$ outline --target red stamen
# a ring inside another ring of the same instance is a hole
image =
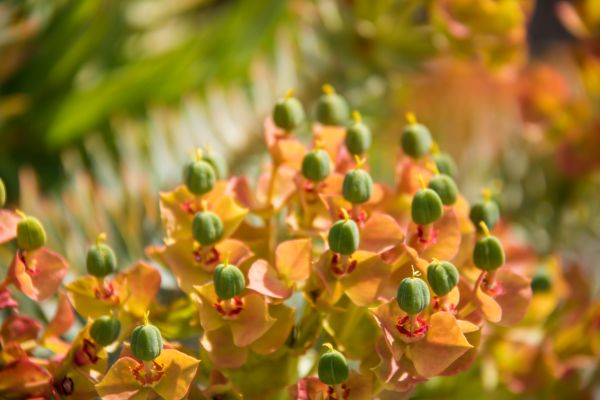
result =
[[[240,314],[243,310],[243,301],[238,297],[236,296],[229,300],[216,299],[218,300],[213,305],[213,306],[217,312],[223,316],[224,318],[228,318],[235,317]]]
[[[83,346],[76,351],[74,355],[74,360],[75,364],[79,366],[83,366],[89,364],[94,364],[98,361],[97,350],[96,346],[93,342],[88,339],[83,339]]]
[[[405,317],[399,318],[396,324],[396,329],[402,334],[410,338],[416,337],[420,337],[424,336],[427,332],[429,328],[425,320],[417,316],[415,320],[416,330],[415,326],[411,326],[410,318],[407,314]]]

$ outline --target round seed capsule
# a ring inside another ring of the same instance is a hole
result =
[[[469,216],[472,222],[481,233],[481,227],[480,222],[483,221],[490,230],[495,226],[498,221],[500,217],[500,213],[499,208],[496,202],[492,200],[483,200],[474,204],[471,208]]]
[[[404,129],[401,138],[401,145],[404,152],[411,157],[416,158],[420,158],[429,152],[433,143],[431,135],[427,127],[422,124],[416,122],[407,124]]]
[[[416,315],[420,313],[428,307],[430,303],[430,294],[428,286],[421,278],[415,277],[408,277],[403,279],[398,289],[397,296],[397,300],[398,304],[403,311],[410,315]]]
[[[450,155],[446,153],[438,153],[433,155],[433,159],[440,174],[447,175],[451,177],[455,177],[457,169],[456,165],[454,161]]]
[[[157,327],[148,324],[136,327],[132,333],[131,340],[131,351],[135,357],[144,361],[152,361],[161,354],[163,346],[161,333]]]
[[[430,285],[436,295],[440,296],[444,296],[450,292],[458,283],[459,278],[459,274],[456,268],[452,263],[446,261],[438,262],[440,261],[435,261],[429,264],[427,272],[427,278]]]
[[[217,214],[209,211],[202,211],[195,214],[192,226],[192,232],[194,239],[202,245],[205,246],[211,245],[217,242],[222,238],[223,232],[223,225],[221,220]]]
[[[493,236],[487,236],[478,240],[475,245],[473,252],[473,259],[475,266],[485,271],[495,270],[505,263],[505,256],[503,248],[499,240]]]
[[[369,173],[360,169],[356,169],[351,171],[350,171],[345,175],[343,183],[343,197],[352,204],[361,204],[366,202],[370,199],[373,189],[373,182]]]
[[[121,326],[119,320],[113,317],[109,316],[102,316],[94,321],[90,329],[90,335],[95,342],[100,345],[104,347],[109,345],[117,339],[119,335]]]
[[[210,163],[204,160],[190,162],[184,169],[184,182],[191,193],[198,195],[202,195],[211,191],[215,184],[216,177],[215,172]]]
[[[324,92],[319,99],[316,108],[316,118],[318,122],[324,125],[339,126],[345,125],[349,117],[349,108],[345,99],[334,91],[332,87],[328,85],[324,85]]]
[[[345,145],[349,152],[353,155],[360,155],[366,152],[370,148],[372,140],[371,132],[368,126],[362,122],[355,122],[348,127],[346,132],[345,141]]]
[[[446,175],[440,174],[432,177],[429,183],[428,187],[436,192],[439,196],[441,200],[444,205],[451,205],[455,203],[457,199],[458,195],[458,189],[456,184],[452,178]]]
[[[441,218],[443,214],[443,206],[442,201],[437,193],[431,189],[421,189],[414,195],[411,206],[411,213],[412,219],[416,224],[425,225],[432,223]]]
[[[115,254],[111,247],[103,243],[96,243],[89,248],[86,259],[86,265],[88,273],[97,277],[104,277],[116,271],[117,269],[117,262]]]
[[[239,268],[234,265],[223,263],[225,264],[219,264],[215,270],[213,282],[217,296],[221,299],[228,300],[240,294],[245,288],[245,279],[243,274]]]
[[[534,293],[546,293],[552,290],[552,278],[546,268],[540,266],[536,271],[531,281],[531,288]]]
[[[320,381],[327,385],[337,385],[346,381],[349,376],[349,369],[347,361],[343,354],[335,350],[331,350],[321,355],[318,366],[318,374]]]
[[[2,179],[0,179],[0,207],[2,207],[5,205],[6,201],[6,189],[4,183]]]
[[[17,225],[17,245],[20,250],[27,251],[34,251],[44,246],[47,240],[46,233],[43,226],[37,218],[26,216]]]
[[[305,118],[304,108],[298,99],[290,95],[278,100],[273,109],[272,117],[276,126],[288,132],[295,129],[301,125]]]
[[[328,153],[324,150],[318,148],[307,153],[303,159],[302,166],[302,173],[305,178],[316,183],[320,182],[327,178],[330,173],[330,159]]]
[[[331,251],[344,255],[351,255],[358,249],[360,240],[359,231],[358,227],[354,220],[350,219],[338,221],[331,226],[328,236],[328,244]]]
[[[216,179],[221,180],[226,179],[228,175],[228,167],[227,160],[221,154],[210,151],[206,151],[202,159],[211,165],[215,174]]]

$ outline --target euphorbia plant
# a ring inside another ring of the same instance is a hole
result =
[[[164,243],[149,245],[146,253],[173,275],[178,290],[164,288],[158,266],[147,259],[122,270],[105,234],[101,234],[87,252],[87,273],[65,285],[66,295],[61,295],[60,305],[74,316],[72,307],[86,322],[70,345],[60,338],[75,321],[54,319],[41,341],[37,322],[11,319],[4,322],[11,334],[3,336],[1,376],[11,377],[9,367],[28,371],[36,382],[45,382],[27,389],[0,385],[0,395],[99,396],[109,399],[144,398],[207,398],[220,395],[246,398],[369,399],[385,392],[407,392],[434,376],[456,374],[472,366],[482,342],[481,329],[492,323],[514,324],[524,316],[530,296],[528,272],[504,268],[505,255],[501,241],[492,234],[500,213],[491,199],[470,208],[451,176],[456,168],[447,154],[440,153],[430,131],[410,114],[401,138],[395,185],[391,186],[373,180],[367,157],[373,134],[355,111],[351,122],[347,101],[327,84],[316,108],[316,119],[309,144],[295,133],[307,119],[301,103],[290,92],[274,106],[273,116],[265,119],[265,138],[270,158],[253,186],[244,176],[226,177],[214,153],[198,150],[193,160],[185,165],[182,184],[158,196],[164,231]],[[2,241],[17,238],[18,251],[2,290],[2,307],[16,309],[19,304],[5,288],[11,283],[35,300],[47,299],[56,291],[67,267],[60,257],[45,250],[43,228],[35,219],[2,209]],[[33,342],[53,352],[42,357],[33,354]],[[329,350],[317,360],[314,352],[325,341]],[[36,272],[52,271],[44,281],[36,280]]]

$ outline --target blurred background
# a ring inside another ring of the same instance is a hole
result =
[[[107,231],[124,263],[143,256],[144,245],[161,239],[156,193],[179,182],[181,167],[197,146],[208,146],[227,157],[232,172],[253,174],[265,155],[261,127],[275,100],[292,87],[310,111],[325,81],[335,86],[372,127],[375,144],[370,153],[375,176],[389,182],[393,181],[393,162],[406,111],[411,110],[429,127],[441,148],[453,155],[459,166],[461,189],[474,200],[483,186],[493,187],[504,214],[540,257],[557,253],[564,264],[582,266],[594,294],[598,293],[600,242],[600,0],[271,0],[251,1],[215,0],[3,0],[0,7],[0,175],[6,182],[10,201],[44,220],[52,246],[63,252],[76,268],[82,268],[85,247],[99,231]]]

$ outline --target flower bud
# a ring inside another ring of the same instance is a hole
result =
[[[434,261],[428,265],[427,278],[430,285],[436,295],[441,296],[445,296],[458,284],[459,274],[456,268],[452,263],[445,261]]]
[[[352,204],[361,204],[367,202],[371,196],[373,188],[373,182],[369,173],[360,169],[350,170],[345,176],[343,183],[343,197]]]
[[[103,243],[98,242],[89,248],[86,259],[86,265],[88,273],[97,277],[104,277],[116,271],[117,269],[117,262],[115,254],[111,247]]]
[[[500,212],[498,206],[496,202],[492,200],[483,200],[474,204],[471,208],[469,216],[471,221],[476,227],[481,232],[481,227],[480,222],[483,221],[489,229],[492,229],[496,224],[500,216]]]
[[[345,145],[350,154],[355,155],[361,155],[367,151],[370,148],[372,139],[369,127],[360,120],[360,115],[355,112],[355,122],[350,125],[346,130]]]
[[[455,162],[449,154],[445,153],[438,153],[433,155],[433,159],[436,165],[438,171],[442,174],[447,175],[454,178],[456,175],[457,168]]]
[[[204,160],[198,160],[190,163],[185,167],[183,177],[184,175],[184,182],[191,193],[198,195],[202,195],[211,191],[215,184],[216,176],[213,168],[210,163]]]
[[[353,219],[345,219],[336,222],[330,229],[328,237],[328,243],[331,251],[344,255],[352,255],[358,248],[360,239],[358,226]]]
[[[539,267],[536,271],[531,281],[531,288],[534,293],[546,293],[552,290],[552,278],[545,267]]]
[[[455,203],[457,199],[458,195],[458,189],[456,184],[452,178],[446,175],[439,174],[432,177],[429,183],[428,187],[436,192],[444,205],[451,205]]]
[[[349,108],[345,99],[336,93],[334,89],[329,85],[324,85],[323,90],[324,92],[319,99],[316,108],[316,118],[318,122],[324,125],[341,126],[347,122],[349,115]]]
[[[316,183],[323,181],[330,173],[330,159],[328,153],[324,150],[318,148],[307,153],[303,159],[302,166],[302,173],[305,178]]]
[[[415,123],[410,123],[405,126],[401,138],[401,145],[404,152],[412,158],[419,158],[427,154],[431,149],[433,141],[430,133],[427,127],[420,123],[414,122]]]
[[[34,251],[44,246],[47,240],[46,233],[43,226],[37,218],[26,216],[17,225],[17,245],[20,250],[27,251]]]
[[[94,321],[90,329],[90,335],[95,342],[100,345],[104,347],[109,345],[114,342],[118,338],[120,331],[121,324],[118,319],[110,316],[102,316]]]
[[[433,189],[421,189],[414,195],[411,206],[411,216],[414,223],[421,225],[426,225],[434,222],[442,217],[443,213],[443,205],[439,195]]]
[[[346,381],[349,376],[349,369],[347,361],[343,354],[335,350],[331,349],[322,355],[319,360],[318,369],[318,374],[320,381],[327,385],[337,385]]]
[[[421,278],[415,277],[407,277],[402,280],[397,292],[397,300],[398,304],[403,311],[410,315],[416,315],[420,313],[428,307],[430,303],[430,294],[428,286]]]
[[[473,252],[473,259],[475,266],[485,271],[495,270],[505,263],[505,256],[503,248],[499,240],[493,236],[487,236],[478,240],[475,245]]]
[[[0,177],[0,208],[4,206],[6,202],[6,189],[3,181]]]
[[[209,211],[202,211],[195,214],[192,225],[192,232],[194,239],[202,245],[205,246],[211,245],[217,242],[222,238],[223,232],[223,225],[221,220],[218,215]]]
[[[291,91],[290,91],[287,96],[277,101],[273,109],[272,117],[276,126],[288,132],[295,129],[301,125],[305,118],[304,108],[301,103],[297,98],[293,97]]]
[[[240,294],[245,288],[245,277],[239,268],[234,265],[229,264],[226,262],[217,266],[214,273],[214,285],[217,296],[221,299],[228,300]]]
[[[134,356],[139,359],[145,361],[152,361],[161,354],[163,346],[162,337],[158,328],[153,325],[145,324],[135,328],[131,336],[131,350]]]

